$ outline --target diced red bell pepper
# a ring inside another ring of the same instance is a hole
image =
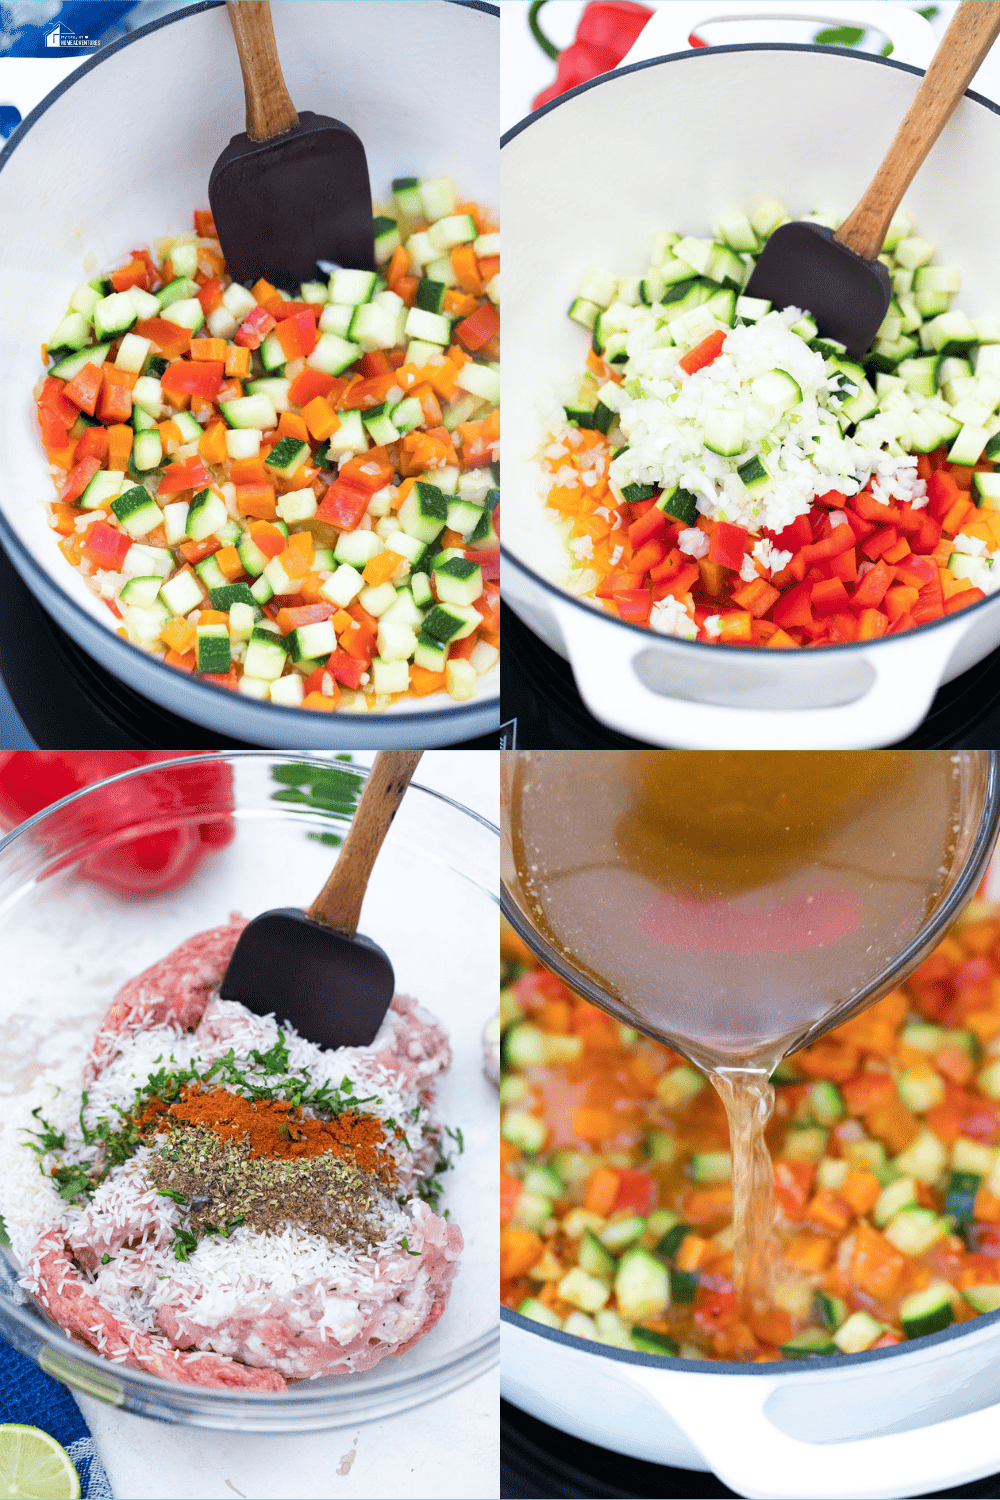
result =
[[[821,615],[833,614],[847,605],[848,597],[844,584],[838,577],[816,583],[812,587],[811,600],[814,611]]]
[[[70,472],[57,498],[60,503],[69,503],[78,499],[93,477],[99,470],[101,466],[100,459],[92,455],[81,459]]]
[[[105,367],[96,412],[100,420],[108,424],[121,424],[130,420],[132,413],[132,403],[131,382],[120,377],[125,372],[116,372],[114,368]]]
[[[928,512],[933,519],[940,521],[962,493],[950,471],[938,470],[931,474],[927,481],[928,505]]]
[[[861,550],[867,558],[874,562],[895,545],[898,539],[898,534],[896,528],[892,526],[887,526],[877,530],[862,543]]]
[[[881,604],[885,594],[894,578],[894,571],[880,559],[871,570],[860,581],[854,591],[851,602],[853,607],[863,609],[877,609]]]
[[[843,509],[846,505],[846,496],[840,492],[835,490],[831,490],[816,498],[813,504],[830,508]]]
[[[748,533],[747,529],[720,520],[713,531],[708,555],[709,561],[717,563],[721,566],[738,571],[742,564]]]
[[[875,609],[864,609],[858,617],[858,640],[879,638],[887,632],[889,624],[888,616]]]
[[[49,411],[69,428],[77,419],[79,408],[65,397],[65,382],[51,376],[46,378],[38,399],[38,407]]]
[[[74,453],[74,462],[78,463],[88,456],[96,457],[102,463],[108,453],[108,446],[109,442],[107,429],[101,426],[94,426],[87,428],[77,444]]]
[[[224,293],[224,285],[220,278],[212,277],[199,290],[197,296],[206,317],[221,305]]]
[[[170,364],[160,377],[162,393],[175,405],[180,405],[188,398],[196,398],[213,403],[218,398],[224,375],[224,363],[220,361],[191,361],[182,359]]]
[[[596,587],[595,592],[598,598],[611,598],[618,591],[623,591],[638,587],[641,581],[640,577],[626,571],[608,573]]]
[[[628,529],[629,539],[634,549],[639,549],[649,540],[662,537],[667,527],[666,515],[661,511],[657,510],[655,505],[640,518],[632,522]]]
[[[933,553],[941,539],[942,529],[940,522],[929,516],[925,515],[917,532],[910,537],[911,552],[925,555]]]
[[[69,425],[48,408],[39,405],[37,409],[41,430],[43,444],[47,449],[63,447],[68,443],[68,433]]]
[[[801,550],[801,556],[807,567],[815,563],[827,561],[846,551],[854,548],[855,542],[853,533],[849,525],[840,525],[832,529],[830,534],[819,541],[806,544]]]
[[[132,543],[128,534],[108,525],[105,521],[98,520],[88,527],[81,550],[98,569],[119,571]]]
[[[619,617],[623,620],[643,623],[648,621],[652,602],[650,590],[642,588],[620,591],[614,595],[614,601],[618,609]]]
[[[986,597],[983,591],[977,588],[971,588],[959,594],[954,594],[944,603],[944,613],[949,614],[956,613]]]
[[[234,343],[252,349],[258,349],[264,338],[276,327],[276,319],[263,307],[258,305],[248,315],[235,335]]]
[[[844,513],[855,538],[856,543],[864,541],[868,537],[874,534],[876,527],[873,523],[862,518],[852,508],[847,508]]]
[[[478,549],[466,549],[464,554],[466,558],[478,564],[481,568],[484,581],[498,580],[500,576],[500,553],[499,548],[476,550]]]
[[[351,606],[348,612],[352,614],[352,625],[338,637],[340,647],[349,655],[362,662],[366,669],[374,656],[377,643],[377,631],[370,619],[361,619],[356,612],[356,606]]]
[[[139,287],[145,290],[150,290],[150,268],[144,259],[134,258],[131,262],[111,273],[110,279],[116,292],[122,292],[134,287]]]
[[[612,1212],[626,1210],[634,1214],[644,1216],[650,1213],[656,1204],[658,1193],[657,1185],[650,1173],[637,1169],[625,1167],[620,1167],[615,1169],[618,1177],[618,1189],[612,1207]]]
[[[159,483],[157,493],[161,495],[170,494],[189,489],[202,489],[210,483],[210,476],[201,459],[196,455],[169,465]]]
[[[191,345],[192,331],[163,318],[153,318],[146,320],[139,320],[134,326],[133,331],[139,336],[149,339],[166,359],[172,360],[186,353]]]
[[[922,589],[938,578],[937,567],[931,559],[925,556],[918,556],[911,553],[898,564],[895,569],[897,578],[903,583]]]
[[[474,312],[457,324],[454,331],[461,344],[471,352],[477,351],[491,338],[499,332],[500,324],[499,313],[493,303],[486,301]]]
[[[317,511],[317,518],[342,530],[350,531],[356,528],[367,509],[371,496],[369,492],[358,488],[338,478],[331,483]]]
[[[775,533],[765,531],[765,536],[769,537],[775,547],[781,550],[795,553],[802,547],[812,542],[813,534],[808,516],[803,515],[797,517],[786,527],[781,532]]]
[[[899,508],[889,504],[883,504],[878,501],[867,491],[861,491],[851,499],[851,507],[864,519],[883,524],[895,523],[899,516]]]
[[[349,688],[357,690],[361,687],[361,678],[365,670],[364,663],[339,647],[330,656],[327,663],[327,669],[338,683]]]
[[[65,397],[79,409],[92,416],[94,415],[102,382],[102,369],[88,362],[67,384],[64,390]]]
[[[800,583],[785,593],[773,607],[771,617],[774,622],[783,628],[796,627],[803,627],[813,622],[811,599],[811,585],[804,583]]]
[[[302,408],[317,396],[326,397],[343,386],[343,382],[318,370],[306,367],[293,380],[289,388],[288,397],[291,405]]]
[[[667,554],[667,546],[665,541],[655,539],[646,542],[643,546],[635,551],[629,564],[630,571],[636,574],[643,575],[663,561]]]
[[[304,311],[290,317],[283,318],[276,326],[276,336],[286,359],[291,360],[306,357],[312,353],[315,348],[317,340],[317,323],[311,311]]]
[[[717,330],[709,335],[679,360],[679,367],[690,375],[711,364],[721,353],[727,335],[727,331]]]
[[[331,618],[335,612],[334,606],[326,602],[316,604],[282,608],[275,620],[284,635],[296,629]]]

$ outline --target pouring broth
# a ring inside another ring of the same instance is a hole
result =
[[[832,1023],[893,964],[920,932],[949,887],[960,816],[960,760],[947,752],[648,752],[527,752],[517,758],[509,799],[512,851],[521,894],[541,935],[577,973],[597,987],[608,1010],[686,1055],[707,1074],[725,1104],[731,1133],[736,1278],[745,1299],[761,1306],[767,1299],[773,1176],[763,1136],[774,1098],[768,1078],[783,1055]]]

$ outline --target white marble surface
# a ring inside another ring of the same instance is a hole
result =
[[[407,1500],[494,1497],[499,1489],[499,1378],[496,1369],[446,1397],[390,1419],[328,1432],[284,1436],[209,1432],[166,1425],[114,1410],[91,1398],[77,1396],[119,1500],[174,1500],[242,1496],[255,1500],[325,1497],[341,1500]],[[497,822],[499,752],[427,751],[415,778]],[[371,763],[371,752],[358,752],[356,762]],[[483,1297],[495,1298],[495,1286],[483,1287]]]

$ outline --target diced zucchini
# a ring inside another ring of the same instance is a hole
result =
[[[614,1290],[621,1314],[627,1319],[659,1316],[670,1304],[670,1283],[666,1266],[652,1254],[641,1249],[633,1249],[626,1252],[619,1264],[614,1284]]]
[[[197,671],[201,674],[227,674],[231,668],[231,645],[227,626],[220,624],[196,625],[197,645]]]
[[[907,1337],[914,1338],[935,1333],[949,1326],[954,1320],[951,1288],[942,1283],[932,1283],[929,1287],[904,1298],[900,1307],[900,1319]]]

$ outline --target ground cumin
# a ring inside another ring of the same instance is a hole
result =
[[[187,1085],[176,1102],[165,1108],[160,1100],[150,1100],[141,1123],[157,1119],[162,1125],[172,1120],[181,1125],[206,1127],[223,1141],[247,1140],[250,1159],[311,1157],[329,1153],[352,1160],[365,1173],[376,1173],[391,1186],[396,1180],[393,1164],[386,1151],[386,1137],[381,1120],[359,1112],[346,1112],[327,1120],[307,1118],[287,1100],[251,1100],[224,1088],[203,1089]]]

